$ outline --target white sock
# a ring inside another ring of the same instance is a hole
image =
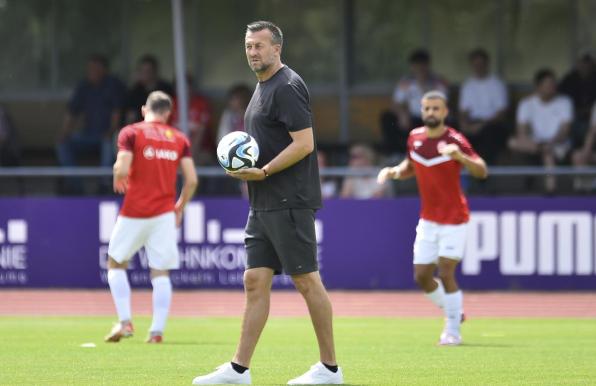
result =
[[[425,296],[429,299],[438,307],[442,309],[443,309],[444,305],[444,300],[445,292],[441,280],[435,279],[434,279],[437,283],[438,285],[436,289],[432,292],[428,293],[425,293]]]
[[[451,334],[455,335],[459,335],[460,333],[461,316],[463,303],[463,295],[461,289],[453,293],[446,293],[444,297],[444,311],[446,318],[446,331]]]
[[[119,321],[127,321],[131,320],[131,291],[127,275],[126,270],[122,269],[109,269],[107,276],[110,289],[116,309],[118,315]]]
[[[169,276],[158,276],[151,280],[153,288],[153,317],[152,324],[150,328],[150,332],[161,332],[163,333],[168,315],[172,297],[172,285]]]

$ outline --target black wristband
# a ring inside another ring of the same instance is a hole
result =
[[[269,177],[269,173],[267,172],[265,168],[261,168],[262,172],[263,171],[265,178]]]

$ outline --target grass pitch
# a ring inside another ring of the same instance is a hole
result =
[[[436,347],[435,343],[442,326],[441,319],[337,318],[335,323],[338,357],[348,385],[492,385],[499,384],[546,385],[596,384],[596,321],[587,319],[474,319],[465,323],[463,329],[465,344],[459,347]],[[103,317],[62,317],[58,318],[0,317],[0,385],[190,385],[194,376],[208,372],[231,357],[237,341],[240,323],[238,318],[170,318],[164,345],[148,345],[143,342],[150,321],[147,317],[135,319],[136,336],[116,344],[103,343],[102,337],[111,327],[112,319]],[[274,318],[269,321],[253,359],[251,371],[254,385],[279,385],[307,370],[319,358],[309,319]],[[96,343],[96,348],[81,348],[83,343]]]

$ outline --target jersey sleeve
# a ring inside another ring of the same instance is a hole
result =
[[[459,103],[459,110],[462,111],[469,112],[471,109],[473,103],[472,98],[472,94],[470,89],[471,85],[469,81],[466,81],[461,88]]]
[[[136,133],[134,129],[130,126],[127,126],[121,130],[118,136],[118,150],[127,151],[133,151],[134,149]]]
[[[571,122],[573,119],[573,105],[571,99],[567,97],[564,97],[562,105],[563,105],[562,114],[562,119],[561,117],[562,124],[566,124]]]
[[[80,82],[75,89],[68,103],[68,108],[69,112],[73,115],[77,115],[83,112],[84,106],[84,86],[83,82]]]
[[[276,98],[278,113],[278,118],[286,127],[291,132],[298,131],[303,129],[312,127],[312,116],[309,104],[307,92],[296,85],[290,83],[279,88],[276,93]]]
[[[472,158],[478,158],[479,156],[473,148],[466,137],[462,134],[461,133],[457,133],[454,137],[461,151],[468,156]]]
[[[411,159],[412,144],[413,140],[412,134],[409,134],[406,144],[406,157],[409,159]]]
[[[191,157],[192,157],[190,147],[190,143],[187,137],[186,136],[182,136],[182,146],[180,154],[180,158]]]
[[[407,102],[408,98],[408,92],[410,87],[410,83],[408,79],[404,78],[402,78],[398,83],[393,93],[393,102],[397,104],[402,104]]]
[[[530,100],[528,99],[524,99],[520,104],[517,110],[516,118],[516,122],[519,124],[528,124],[530,121],[531,116],[530,105]]]

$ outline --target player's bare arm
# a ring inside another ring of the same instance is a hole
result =
[[[117,155],[116,161],[113,167],[113,182],[114,192],[122,194],[126,193],[128,185],[128,176],[130,168],[133,158],[133,153],[129,151],[120,150]]]
[[[488,170],[485,161],[480,157],[471,157],[463,153],[457,144],[452,143],[444,146],[440,151],[441,154],[448,156],[456,161],[460,162],[468,171],[472,176],[476,178],[480,178],[485,179],[488,175]]]
[[[266,165],[261,168],[253,168],[241,169],[235,172],[228,172],[228,174],[236,178],[247,181],[258,181],[263,180],[268,176],[279,172],[290,167],[298,162],[314,151],[314,140],[313,129],[311,127],[289,133],[293,141],[282,151]]]
[[[396,166],[392,167],[386,167],[382,169],[379,173],[377,177],[377,182],[380,184],[386,183],[385,182],[390,179],[398,179],[403,180],[414,176],[415,172],[413,166],[410,161],[409,158],[405,158],[401,163]]]
[[[191,200],[198,185],[198,179],[194,163],[192,157],[185,157],[181,159],[180,166],[183,178],[183,186],[179,198],[175,204],[176,224],[179,228],[181,224],[184,209],[187,203]]]

